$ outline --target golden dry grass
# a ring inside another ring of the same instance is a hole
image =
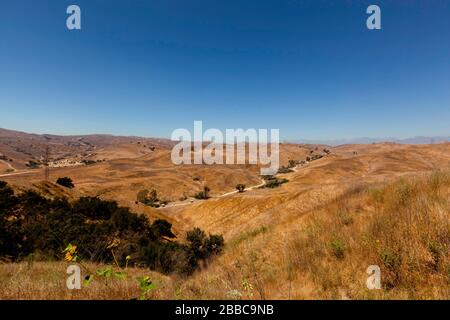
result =
[[[68,276],[66,272],[69,263],[65,262],[35,262],[31,264],[25,262],[12,264],[10,263],[0,263],[0,299],[36,300],[39,299],[62,300],[72,299],[83,300],[122,300],[135,299],[139,297],[141,292],[136,278],[144,276],[150,276],[157,289],[147,294],[147,299],[157,299],[163,297],[169,296],[173,289],[166,287],[172,285],[172,280],[160,274],[141,268],[128,268],[126,271],[127,276],[123,280],[112,277],[107,280],[98,276],[94,276],[94,280],[88,285],[83,285],[81,290],[68,290],[66,284],[66,280]],[[86,268],[82,268],[83,277],[105,266],[87,263]],[[85,271],[87,267],[90,271]]]
[[[340,195],[313,209],[297,219],[280,224],[274,222],[240,232],[234,236],[229,236],[225,252],[189,278],[167,277],[143,269],[129,268],[127,280],[114,280],[107,286],[98,279],[80,291],[70,291],[65,288],[65,270],[67,263],[60,262],[36,263],[30,268],[26,263],[0,265],[0,299],[132,299],[140,294],[135,279],[139,275],[150,275],[157,285],[157,289],[149,295],[149,299],[231,299],[236,298],[259,299],[450,299],[450,172],[436,172],[425,175],[399,179],[393,182],[349,188]],[[382,290],[368,290],[366,286],[366,270],[369,265],[380,265]],[[99,266],[89,265],[93,270]]]
[[[160,284],[150,298],[159,299],[222,299],[227,298],[276,299],[450,299],[449,257],[450,185],[448,170],[450,166],[450,143],[437,145],[413,146],[389,144],[363,145],[350,145],[333,148],[331,155],[299,168],[297,172],[286,174],[290,182],[275,189],[261,189],[200,202],[190,205],[157,210],[134,204],[136,192],[142,188],[162,190],[163,195],[178,194],[200,187],[205,181],[217,195],[232,190],[235,184],[245,180],[248,184],[259,183],[257,167],[215,166],[174,167],[168,164],[168,154],[164,151],[132,159],[115,159],[89,167],[60,169],[56,173],[73,177],[78,186],[72,196],[100,194],[105,198],[114,199],[138,212],[167,219],[174,224],[177,234],[196,226],[212,233],[223,233],[227,245],[224,253],[187,279],[174,276],[166,277],[140,269],[131,269],[132,274],[149,274]],[[30,292],[38,292],[50,281],[52,290],[34,296],[47,299],[128,299],[136,296],[136,290],[129,294],[124,291],[124,282],[116,282],[113,288],[103,288],[100,283],[76,293],[66,292],[64,285],[66,264],[59,262],[35,263],[37,270],[36,283],[26,269],[26,264],[0,264],[0,298],[32,298]],[[378,264],[382,272],[383,290],[370,290],[366,288],[367,266]],[[282,149],[283,161],[290,159],[301,159],[308,154],[311,147],[285,144]],[[5,179],[18,185],[38,184],[39,177],[30,178],[22,176]],[[191,180],[196,173],[206,179],[200,183]],[[130,277],[130,288],[136,280]]]
[[[190,298],[223,298],[226,291],[239,290],[244,298],[287,299],[450,299],[450,174],[437,172],[429,176],[404,179],[383,186],[351,188],[341,196],[313,210],[294,223],[282,226],[262,226],[249,231],[230,241],[225,254],[204,271],[185,282],[186,296]],[[366,285],[366,268],[371,265],[379,265],[382,273],[382,290],[367,290]]]

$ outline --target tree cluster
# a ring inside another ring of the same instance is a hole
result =
[[[6,182],[0,181],[0,260],[19,261],[32,254],[48,260],[61,259],[64,248],[70,243],[77,246],[82,259],[94,262],[108,263],[116,260],[123,265],[129,256],[133,264],[166,273],[176,272],[189,275],[196,270],[202,261],[206,262],[215,255],[220,253],[224,246],[224,238],[219,235],[207,235],[201,230],[196,228],[186,233],[186,241],[182,243],[177,241],[171,225],[168,221],[159,219],[152,222],[145,216],[131,212],[129,208],[119,206],[116,202],[103,200],[96,197],[83,197],[73,202],[63,198],[48,199],[34,191],[28,190],[16,195],[12,189]]]

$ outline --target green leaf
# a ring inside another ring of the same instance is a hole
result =
[[[70,251],[72,248],[72,244],[69,243],[65,249],[64,248],[63,253]]]
[[[138,277],[137,280],[138,282],[140,287],[141,293],[139,297],[139,300],[145,300],[145,297],[148,292],[156,288],[155,284],[151,281],[149,276]]]
[[[115,272],[114,275],[115,277],[122,280],[126,278],[124,277],[126,276],[124,272]]]
[[[108,278],[111,277],[112,273],[113,272],[111,267],[107,267],[109,268],[99,269],[97,271],[96,270],[97,274],[97,275]]]
[[[87,276],[86,276],[83,282],[84,287],[85,286],[88,286],[93,280],[94,279],[94,275],[89,275]]]

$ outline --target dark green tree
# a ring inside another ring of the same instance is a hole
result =
[[[56,182],[58,184],[65,187],[70,188],[70,189],[75,187],[71,178],[67,177],[60,177],[62,178],[58,178]]]

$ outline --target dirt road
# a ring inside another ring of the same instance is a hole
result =
[[[9,162],[4,160],[0,160],[0,162],[5,164],[8,168],[10,170],[12,170],[12,172],[16,172],[18,170],[14,168]]]
[[[186,199],[188,200],[174,202],[170,203],[163,207],[159,207],[158,209],[165,209],[174,207],[190,205],[204,200],[196,199]],[[260,183],[256,185],[245,188],[245,191],[249,191],[260,188],[261,187],[265,185],[265,180],[261,179],[261,183]],[[240,192],[237,190],[229,192],[216,196],[210,198],[214,199],[226,197]],[[293,173],[298,172],[298,167],[302,165],[298,165],[292,168],[293,172],[284,174],[281,175],[285,176],[288,176]]]
[[[5,177],[20,175],[31,174],[31,173],[35,173],[37,171],[23,171],[17,172],[19,171],[10,165],[11,164],[5,163],[9,165],[10,169],[14,171],[15,172],[5,174],[1,174],[0,177],[0,178]]]

